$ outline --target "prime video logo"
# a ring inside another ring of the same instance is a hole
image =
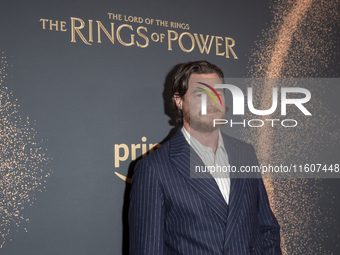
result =
[[[295,105],[304,115],[309,116],[313,115],[302,105],[311,99],[311,95],[310,91],[304,88],[290,87],[281,87],[281,115],[285,116],[287,111],[287,105]],[[215,89],[228,89],[231,93],[233,100],[233,115],[244,115],[245,107],[245,102],[244,95],[241,89],[234,85],[228,84],[215,84],[214,88],[207,84],[200,82],[196,82],[207,87],[216,95],[222,106],[222,102]],[[276,111],[278,104],[278,91],[277,87],[272,87],[272,104],[269,110],[260,110],[254,108],[253,101],[253,92],[252,87],[247,87],[247,103],[249,111],[254,114],[262,116],[271,114]],[[202,93],[201,98],[201,115],[207,115],[207,94],[211,97],[216,105],[217,103],[212,93],[205,89],[198,87],[197,88],[202,90],[207,93]],[[261,119],[252,119],[252,120],[247,121],[249,127],[262,127],[266,121],[270,121],[273,128],[275,121],[281,121],[278,119],[265,119],[264,121]],[[293,119],[286,119],[280,122],[283,127],[293,127],[297,126],[297,121]],[[214,119],[213,126],[217,125],[226,124],[229,122],[227,119]],[[304,98],[287,98],[287,93],[299,93],[304,95]],[[230,125],[231,127],[236,124],[246,126],[246,119],[241,122],[234,122],[230,119]],[[288,125],[288,123],[293,123],[293,125]]]

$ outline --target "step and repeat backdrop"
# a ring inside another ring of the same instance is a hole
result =
[[[178,128],[172,111],[170,94],[173,74],[181,63],[189,61],[206,60],[219,66],[227,78],[319,78],[318,84],[310,85],[311,100],[306,106],[312,115],[297,120],[297,127],[286,128],[283,115],[263,127],[248,114],[233,119],[245,125],[226,125],[226,133],[252,143],[255,147],[261,164],[281,166],[289,165],[293,156],[296,171],[323,171],[327,174],[321,178],[311,176],[264,179],[272,208],[282,228],[282,247],[284,254],[338,254],[340,239],[339,155],[340,151],[339,106],[340,87],[339,48],[339,1],[307,0],[265,1],[139,1],[135,0],[123,1],[86,0],[80,1],[3,0],[0,5],[0,253],[6,255],[61,254],[66,255],[89,254],[128,254],[128,227],[127,216],[131,175],[136,162],[172,137]],[[258,100],[264,100],[265,85],[253,84]],[[226,104],[232,109],[232,99]],[[323,78],[333,78],[324,83]]]

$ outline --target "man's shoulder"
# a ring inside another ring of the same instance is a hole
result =
[[[156,148],[155,149],[153,152],[148,152],[150,153],[138,161],[138,165],[152,165],[161,162],[163,162],[163,164],[168,160],[169,156],[169,148],[170,140],[162,144],[161,145],[160,147]]]
[[[187,143],[181,131],[179,129],[176,134],[167,141],[163,143],[160,147],[156,149],[140,160],[138,161],[137,165],[142,166],[150,166],[157,165],[161,167],[163,167],[168,164],[170,164],[170,161],[171,153],[175,153],[181,150],[183,146]]]
[[[221,131],[222,137],[224,142],[230,143],[235,146],[236,145],[240,147],[241,148],[253,149],[253,145],[251,145],[251,144],[239,139],[228,135],[222,132]]]
[[[143,160],[149,161],[153,161],[160,157],[164,157],[165,155],[167,158],[171,155],[170,154],[176,151],[180,151],[187,143],[180,129],[175,133],[175,135],[165,142],[161,144],[161,146],[154,151],[143,158]]]
[[[169,154],[169,148],[170,140],[166,142],[161,144],[161,146],[157,148],[152,152],[145,156],[142,160],[148,161],[151,162],[158,159],[160,157],[164,157],[164,156]]]
[[[141,178],[146,175],[148,179],[151,176],[153,176],[160,180],[165,178],[161,178],[167,175],[166,173],[172,169],[172,165],[170,162],[170,147],[171,139],[164,143],[158,148],[154,151],[147,155],[143,158],[139,160],[135,166],[133,173],[133,180]]]

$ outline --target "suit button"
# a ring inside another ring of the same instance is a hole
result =
[[[254,253],[255,249],[253,246],[250,246],[249,249],[250,253]]]
[[[225,255],[230,255],[229,251],[228,253],[227,251]]]

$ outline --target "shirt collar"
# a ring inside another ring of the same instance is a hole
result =
[[[200,154],[201,154],[200,152],[204,151],[208,152],[213,150],[209,147],[205,146],[202,144],[189,134],[187,130],[183,126],[181,129],[182,132],[186,140],[189,144],[190,146],[194,148],[197,153],[201,156]],[[219,129],[219,134],[217,150],[220,148],[221,149],[226,153],[226,152],[222,136],[221,132]]]

